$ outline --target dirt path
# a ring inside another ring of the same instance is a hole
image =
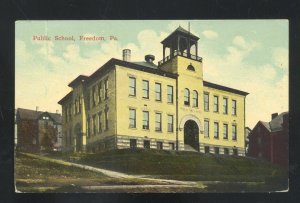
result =
[[[105,169],[98,168],[86,165],[74,163],[56,159],[51,158],[33,154],[27,153],[20,153],[27,156],[43,160],[48,161],[55,163],[62,164],[67,166],[71,166],[91,171],[96,172],[102,173],[107,176],[115,178],[135,179],[146,180],[156,182],[162,184],[169,184],[168,186],[172,185],[181,186],[185,186],[192,187],[199,186],[199,183],[192,181],[181,181],[177,180],[161,179],[151,178],[138,176],[136,175],[130,175],[123,173]]]

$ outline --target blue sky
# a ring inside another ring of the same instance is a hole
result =
[[[282,20],[174,20],[147,21],[16,21],[16,50],[15,85],[16,107],[34,109],[38,105],[40,110],[54,112],[58,109],[61,113],[61,107],[56,103],[71,90],[67,84],[80,74],[89,75],[112,57],[122,59],[122,49],[127,48],[132,49],[132,61],[143,61],[146,54],[153,54],[156,58],[155,63],[162,59],[162,46],[160,42],[180,25],[187,30],[190,21],[191,32],[200,37],[198,52],[203,59],[204,80],[228,86],[249,92],[246,101],[246,124],[252,129],[258,120],[269,121],[272,113],[288,111],[288,20]],[[94,36],[105,36],[105,41],[86,42],[78,40],[79,36]],[[75,41],[55,41],[54,36],[74,36]],[[46,35],[53,39],[49,41],[35,41],[31,39],[35,36]],[[108,36],[115,36],[119,40],[108,40]]]

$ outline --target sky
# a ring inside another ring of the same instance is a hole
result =
[[[190,31],[199,37],[198,46],[198,55],[203,58],[203,74],[204,80],[248,92],[249,94],[246,98],[246,126],[253,128],[259,120],[270,121],[272,113],[288,111],[288,73],[289,69],[288,58],[288,20],[164,20],[150,21],[142,20],[118,21],[107,20],[103,21],[19,21],[15,23],[16,28],[15,41],[15,108],[21,108],[36,109],[37,105],[41,111],[56,112],[57,109],[61,114],[61,107],[57,102],[72,90],[67,85],[80,74],[90,75],[110,59],[115,58],[122,59],[122,50],[126,48],[131,49],[131,61],[143,61],[146,54],[155,54],[155,63],[162,59],[162,46],[160,42],[179,26],[187,30],[190,21]],[[79,41],[80,36],[99,36],[105,39],[100,41]],[[55,40],[55,36],[73,36],[74,40],[65,41]],[[51,40],[33,40],[34,36],[49,36]]]

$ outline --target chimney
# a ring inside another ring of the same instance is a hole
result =
[[[154,59],[155,61],[155,57],[156,56],[152,55],[148,54],[150,55],[145,55],[145,61],[149,63],[153,63]]]
[[[123,52],[123,61],[128,61],[128,63],[131,59],[131,50],[129,49],[124,49]]]
[[[278,116],[278,113],[275,113],[271,114],[271,120],[272,120]]]
[[[39,108],[40,107],[36,106],[36,112],[38,112]]]
[[[282,124],[284,128],[288,128],[289,124],[289,113],[287,113],[283,115],[283,124]]]

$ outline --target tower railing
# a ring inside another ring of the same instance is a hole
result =
[[[197,56],[192,54],[188,54],[187,52],[183,52],[176,50],[175,50],[173,55],[170,55],[164,58],[158,62],[158,66],[159,66],[168,61],[177,56],[181,56],[192,59],[198,61],[202,62],[202,57]]]

